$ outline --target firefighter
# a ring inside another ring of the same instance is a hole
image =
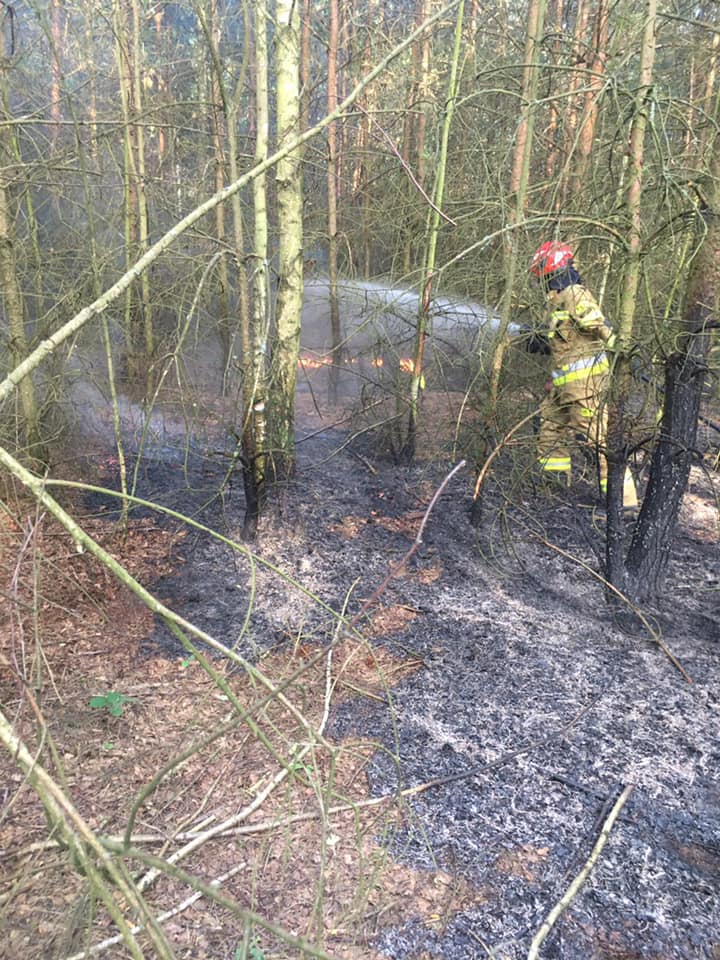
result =
[[[546,242],[534,253],[530,269],[546,294],[549,314],[546,335],[552,360],[552,379],[540,408],[541,421],[538,443],[538,463],[544,475],[569,485],[571,478],[571,445],[576,435],[581,435],[598,454],[599,485],[603,494],[607,488],[607,462],[602,450],[606,437],[607,415],[604,399],[608,381],[610,364],[607,351],[613,348],[614,335],[595,299],[583,284],[574,263],[572,250],[560,243]],[[623,497],[624,507],[636,510],[638,503],[634,480],[628,467],[625,475]]]

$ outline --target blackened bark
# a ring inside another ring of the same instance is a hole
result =
[[[673,550],[673,538],[682,499],[686,490],[694,454],[707,355],[710,344],[709,327],[716,321],[720,291],[720,216],[716,210],[704,209],[702,213],[706,229],[702,245],[695,258],[688,284],[685,308],[677,351],[670,356],[666,364],[664,405],[659,439],[652,458],[650,478],[640,517],[629,548],[626,569],[628,590],[637,600],[655,596],[661,590],[669,559]]]
[[[608,582],[621,591],[626,591],[627,571],[625,552],[625,529],[623,505],[624,499],[624,482],[628,459],[626,412],[627,398],[630,391],[630,371],[625,357],[619,357],[616,366],[613,386],[616,396],[609,419],[606,456],[608,468],[608,481],[606,501],[607,518],[606,545],[606,568],[605,572]]]

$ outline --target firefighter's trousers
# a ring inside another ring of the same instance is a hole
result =
[[[571,479],[571,448],[578,437],[588,444],[597,456],[600,489],[604,493],[607,487],[607,461],[602,451],[605,443],[607,424],[607,413],[603,395],[607,384],[607,367],[595,373],[578,377],[560,385],[555,385],[542,402],[540,410],[541,422],[538,443],[538,462],[542,471],[557,476],[569,484]],[[636,489],[629,467],[626,471],[624,486],[624,507],[636,507],[638,503]]]

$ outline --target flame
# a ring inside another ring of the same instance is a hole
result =
[[[331,357],[325,355],[318,357],[313,357],[306,354],[301,354],[297,363],[305,369],[319,369],[332,363]]]
[[[318,356],[314,356],[304,353],[299,356],[298,365],[307,370],[316,370],[321,369],[326,366],[332,365],[333,361],[332,356],[327,354]],[[414,359],[410,357],[401,357],[398,362],[399,371],[406,373],[411,374],[414,372]],[[370,362],[373,367],[379,369],[385,366],[384,357],[373,357]],[[356,364],[360,362],[361,358],[357,357],[345,358],[345,363]]]

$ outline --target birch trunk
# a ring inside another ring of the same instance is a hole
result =
[[[303,290],[303,241],[301,153],[296,147],[280,159],[276,167],[276,182],[279,241],[279,273],[276,312],[277,341],[273,359],[273,376],[271,382],[271,402],[275,475],[281,479],[294,473],[295,457],[294,440],[295,398]],[[277,97],[276,108],[279,151],[296,140],[300,132],[300,107],[299,58],[300,48],[299,7],[295,0],[276,0],[275,64]]]
[[[253,181],[254,224],[252,289],[253,297],[252,330],[247,334],[243,334],[243,427],[242,436],[243,458],[243,477],[246,501],[244,536],[253,540],[266,495],[267,450],[267,356],[270,318],[268,249],[267,181],[264,173]],[[255,0],[255,97],[256,131],[255,162],[260,165],[268,158],[269,144],[267,0]]]

